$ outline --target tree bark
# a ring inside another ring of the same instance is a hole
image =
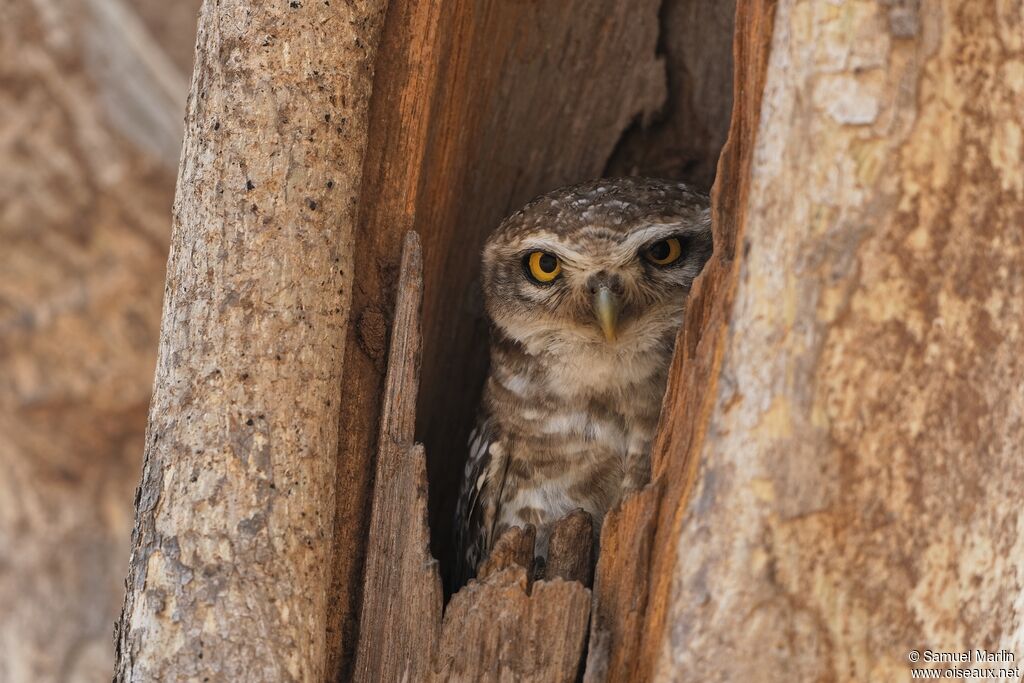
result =
[[[754,142],[747,159],[726,148],[716,195],[716,256],[690,309],[669,394],[655,469],[667,490],[682,491],[681,505],[663,505],[649,568],[651,591],[638,662],[652,680],[862,681],[907,680],[910,650],[1007,649],[1022,657],[1020,579],[1024,569],[1019,492],[1024,481],[1024,356],[1024,167],[1021,163],[1023,18],[1021,4],[954,0],[930,4],[879,2],[833,4],[781,1],[772,15],[772,2],[740,2],[737,45],[770,45],[763,99],[757,108],[738,104],[730,145]]]
[[[353,255],[352,236],[366,140],[367,110],[384,0],[343,3],[296,1],[271,5],[225,0],[203,6],[177,193],[160,344],[125,603],[118,634],[117,680],[319,680],[324,676],[327,591],[334,516],[334,481],[342,368],[352,277],[362,265]]]
[[[575,680],[591,622],[585,680],[906,680],[909,650],[1011,649],[1021,658],[1019,578],[1024,571],[1019,506],[1009,505],[1024,482],[1024,358],[1024,168],[1021,164],[1022,12],[1019,4],[950,0],[930,5],[882,0],[844,3],[738,0],[735,40],[735,105],[714,193],[715,254],[692,292],[671,375],[649,486],[606,518],[592,602],[579,582],[528,580],[528,532],[510,539],[485,577],[455,595],[442,619],[436,571],[425,551],[423,450],[412,445],[411,289],[401,283],[390,381],[384,381],[386,339],[401,231],[416,225],[423,235],[424,378],[417,425],[426,443],[435,548],[441,550],[483,360],[483,324],[473,298],[473,254],[500,216],[539,190],[599,173],[631,120],[651,117],[663,101],[662,64],[655,51],[657,3],[454,3],[395,4],[389,13],[371,153],[363,163],[368,76],[379,13],[348,7],[344,40],[327,5],[241,12],[238,0],[206,9],[179,193],[162,342],[128,596],[120,636],[121,678],[210,676],[245,679],[348,678],[361,602],[358,679],[495,675]],[[656,135],[625,142],[618,159],[649,158]],[[346,293],[356,269],[363,271],[348,329]],[[352,224],[361,167],[366,169],[354,250]],[[332,416],[343,366],[342,440]],[[334,511],[338,521],[333,570],[325,569]],[[374,452],[378,454],[374,514],[367,513]],[[363,532],[372,529],[361,598]]]
[[[364,565],[376,465],[379,418],[383,403],[389,324],[393,311],[402,240],[414,224],[435,87],[436,74],[442,63],[441,55],[432,53],[439,38],[437,31],[442,8],[441,1],[390,0],[382,32],[370,108],[369,135],[354,246],[365,264],[354,284],[344,363],[345,400],[341,406],[337,480],[338,489],[328,629],[328,679],[346,681],[352,678],[355,659]]]

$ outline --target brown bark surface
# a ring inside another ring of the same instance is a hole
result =
[[[165,156],[152,152],[172,146],[176,166],[181,130],[169,131],[161,122],[175,121],[179,130],[188,86],[183,67],[167,57],[183,44],[190,63],[196,1],[176,3],[173,11],[182,21],[160,32],[145,17],[157,1],[44,0],[0,3],[0,651],[0,682],[29,683],[106,681],[112,670],[111,626],[120,608],[132,518],[132,493],[138,479],[146,411],[151,391],[174,178]]]
[[[340,408],[335,536],[328,620],[328,676],[333,680],[350,681],[355,660],[365,552],[368,536],[378,434],[388,347],[388,332],[392,315],[401,247],[406,232],[413,227],[436,70],[440,67],[440,57],[433,53],[441,2],[412,2],[391,0],[388,5],[375,71],[366,154],[354,246],[361,259],[359,275],[353,282],[351,309],[345,352],[343,384],[346,398]]]
[[[583,655],[590,607],[590,591],[577,582],[557,579],[529,584],[527,570],[521,567],[510,567],[492,575],[482,582],[473,581],[454,596],[446,609],[433,681],[521,681],[535,683],[571,683],[576,680]]]
[[[478,581],[484,581],[491,575],[513,566],[518,566],[527,570],[527,574],[532,577],[532,573],[534,562],[534,548],[536,536],[536,529],[531,524],[524,527],[512,527],[506,530],[498,539],[486,560],[478,567],[476,577]]]
[[[653,582],[641,654],[654,680],[907,681],[909,650],[1009,649],[1021,658],[1019,593],[1023,565],[1020,506],[1011,504],[1024,481],[1024,360],[1024,201],[1021,131],[1024,94],[1020,57],[1024,18],[1019,4],[949,0],[932,4],[869,2],[839,4],[780,1],[769,28],[767,3],[741,3],[738,51],[771,38],[762,105],[738,110],[730,143],[754,139],[750,158],[726,148],[716,200],[716,255],[687,318],[681,363],[669,395],[656,470],[672,491],[692,478],[671,474],[681,464],[693,473],[692,493],[662,513],[651,571]]]
[[[152,399],[127,594],[118,635],[118,680],[317,680],[324,676],[328,570],[333,529],[334,483],[342,362],[352,274],[361,264],[353,257],[352,238],[366,137],[366,118],[383,2],[331,3],[296,2],[256,6],[240,0],[204,4],[178,185],[154,395]]]
[[[592,517],[582,510],[577,510],[556,523],[549,538],[548,553],[543,574],[546,579],[560,578],[567,581],[576,581],[585,586],[590,586],[593,578],[593,565],[594,561],[593,548],[595,536]]]

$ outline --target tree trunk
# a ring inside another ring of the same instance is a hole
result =
[[[738,101],[732,137],[723,158],[716,196],[716,253],[689,313],[669,395],[656,466],[666,490],[683,492],[680,505],[662,505],[652,559],[650,604],[634,666],[653,680],[865,681],[907,680],[911,650],[1008,649],[1022,656],[1020,577],[1024,571],[1024,521],[1017,501],[1024,479],[1024,327],[1024,167],[1021,163],[1024,23],[1021,4],[951,0],[940,3],[806,3],[743,1],[738,17],[738,71],[750,89],[760,45],[768,47],[763,101],[752,107],[750,91]],[[735,147],[753,143],[746,157]]]
[[[223,0],[203,6],[176,201],[155,389],[152,401],[127,592],[118,635],[117,680],[319,680],[324,676],[326,607],[334,512],[334,482],[343,355],[353,274],[364,266],[352,252],[355,206],[361,178],[373,65],[384,0],[338,3],[299,1],[271,5]]]

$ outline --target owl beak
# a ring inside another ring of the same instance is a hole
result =
[[[616,337],[618,317],[620,308],[618,299],[609,287],[599,287],[593,295],[593,305],[595,314],[607,341],[614,341]]]

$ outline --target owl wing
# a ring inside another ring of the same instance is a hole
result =
[[[507,459],[502,448],[492,448],[498,438],[493,420],[489,418],[479,420],[469,439],[469,451],[457,506],[454,528],[457,569],[453,588],[457,590],[475,575],[478,565],[487,556],[500,500],[500,494],[506,471]]]

